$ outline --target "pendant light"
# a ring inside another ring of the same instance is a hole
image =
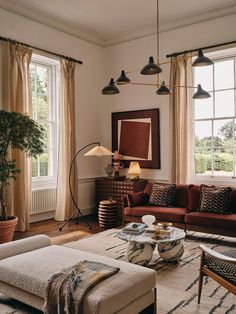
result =
[[[157,79],[156,83],[145,83],[133,82],[126,76],[126,72],[122,69],[121,74],[118,79],[114,83],[114,79],[111,79],[109,85],[108,85],[102,89],[102,95],[110,95],[117,94],[120,92],[116,85],[123,85],[128,84],[149,86],[157,86],[158,88],[156,92],[157,95],[169,95],[172,93],[171,88],[177,87],[186,89],[188,88],[193,89],[197,89],[193,96],[193,99],[205,99],[211,97],[209,93],[202,88],[200,84],[197,87],[193,86],[184,86],[186,85],[178,86],[172,86],[166,85],[164,81],[161,82],[160,73],[163,71],[159,65],[160,64],[159,59],[159,4],[159,0],[156,0],[157,7],[156,22],[156,53],[157,57],[155,62],[153,56],[150,56],[148,64],[144,66],[140,72],[143,75],[156,75]],[[197,59],[193,62],[192,66],[206,66],[214,64],[210,59],[203,54],[202,48],[198,48],[198,55]],[[169,62],[164,62],[165,64]]]
[[[131,82],[130,80],[126,75],[125,71],[123,70],[122,69],[120,77],[116,80],[116,84],[119,85],[121,85],[126,84]]]
[[[166,86],[164,81],[162,81],[161,85],[157,91],[156,92],[157,95],[167,95],[171,94],[171,90]]]
[[[203,66],[208,66],[213,64],[212,59],[211,61],[208,57],[204,56],[202,49],[199,49],[198,51],[198,55],[197,59],[193,62],[192,66],[196,67]]]
[[[149,58],[149,60],[148,64],[144,66],[140,73],[144,75],[151,75],[158,74],[162,72],[162,70],[156,63],[155,65],[154,59],[151,55]]]
[[[197,90],[194,94],[192,98],[195,99],[206,99],[211,97],[211,95],[206,91],[202,89],[201,84],[198,84],[197,89]]]
[[[114,80],[115,79],[111,78],[109,84],[110,85],[108,85],[102,89],[102,94],[105,95],[112,95],[117,94],[119,93],[119,89],[116,86],[114,82]]]

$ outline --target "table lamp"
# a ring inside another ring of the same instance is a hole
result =
[[[141,174],[141,170],[140,167],[139,162],[130,162],[130,164],[128,172],[131,176],[130,175],[130,180],[135,180],[139,179],[139,174]]]

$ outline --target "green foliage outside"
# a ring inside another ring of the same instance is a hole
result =
[[[230,172],[232,173],[234,164],[233,157],[232,149],[234,137],[234,132],[236,131],[236,127],[233,123],[233,120],[224,124],[218,132],[218,136],[210,137],[205,137],[200,139],[195,135],[195,166],[197,174],[203,174],[208,171],[212,171],[212,146],[214,150],[214,154],[213,167],[215,171],[219,171]]]
[[[47,67],[40,66],[32,64],[30,67],[31,80],[32,92],[32,106],[33,118],[44,128],[43,135],[44,149],[44,153],[37,158],[33,158],[32,163],[32,177],[47,176],[49,175],[48,146],[48,120],[49,116],[48,107],[49,109],[48,102],[48,94],[47,96],[48,88],[48,71]]]

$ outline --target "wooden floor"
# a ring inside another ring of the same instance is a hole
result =
[[[89,235],[94,234],[105,230],[99,226],[96,215],[90,215],[92,216],[87,216],[79,219],[79,223],[77,225],[75,220],[70,221],[63,229],[62,231],[59,231],[59,228],[62,224],[62,222],[59,222],[52,219],[37,222],[30,224],[30,230],[25,232],[15,232],[14,240],[25,238],[35,235],[42,234],[48,235],[52,240],[53,244],[62,244],[68,242],[75,241],[87,236],[91,236]],[[86,219],[91,227],[91,230],[86,223]]]

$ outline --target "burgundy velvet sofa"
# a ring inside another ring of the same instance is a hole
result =
[[[145,188],[142,194],[138,194],[134,195],[136,193],[131,194],[131,198],[133,196],[133,200],[128,202],[127,197],[124,199],[123,218],[124,223],[127,222],[140,222],[143,215],[154,215],[157,221],[165,221],[172,222],[174,226],[187,230],[230,236],[236,237],[236,189],[232,188],[230,199],[230,208],[231,214],[222,214],[203,212],[197,211],[200,206],[200,186],[194,185],[178,185],[175,191],[173,202],[173,207],[160,207],[147,204],[152,190],[152,182],[149,182]]]

